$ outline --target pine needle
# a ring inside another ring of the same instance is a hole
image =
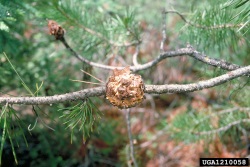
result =
[[[73,80],[69,79],[72,81],[77,82],[81,82],[86,83],[99,85],[103,85],[104,84],[98,83],[90,82],[78,80]]]
[[[0,167],[1,165],[2,159],[3,147],[5,142],[6,136],[6,130],[7,122],[6,124],[7,120],[6,121],[7,114],[6,116],[7,112],[6,114],[7,105],[8,105],[7,103],[5,107],[2,111],[2,113],[1,118],[4,113],[4,121],[3,132],[1,140],[0,156]]]
[[[85,71],[81,69],[82,72],[92,77],[100,82],[104,83],[104,82],[96,77]]]
[[[16,155],[14,146],[11,135],[8,129],[9,128],[6,129],[8,134],[11,145],[12,151],[14,158],[16,164],[18,164],[17,158]]]
[[[19,78],[21,80],[22,84],[25,88],[30,94],[30,95],[34,96],[34,94],[32,92],[22,79],[18,72],[17,72],[15,68],[9,59],[5,52],[3,52],[3,53],[5,57],[8,61],[12,68],[15,72]]]

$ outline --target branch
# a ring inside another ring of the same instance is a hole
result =
[[[137,60],[138,58],[140,47],[138,44],[136,47],[136,50],[134,54],[133,53],[133,57],[132,61],[133,59],[133,64],[136,66],[140,65],[139,64]]]
[[[227,62],[224,60],[217,59],[208,57],[208,56],[197,51],[191,46],[187,46],[186,48],[182,48],[175,51],[167,51],[162,53],[157,57],[153,60],[147,63],[143,64],[139,64],[132,66],[130,66],[130,70],[134,71],[134,72],[147,69],[153,66],[154,66],[163,60],[167,58],[179,56],[183,56],[187,55],[209,65],[221,68],[222,69],[231,71],[236,69],[241,68],[241,66]],[[121,69],[125,68],[124,67],[120,67],[114,66],[105,65],[93,62],[86,59],[82,56],[78,54],[69,46],[64,37],[57,39],[62,42],[66,48],[67,49],[78,59],[83,62],[90,65],[91,66],[100,68],[108,70]]]
[[[195,83],[183,85],[174,84],[170,85],[146,85],[145,88],[146,88],[145,92],[148,93],[154,93],[158,94],[167,93],[178,93],[191,92],[204,89],[207,88],[213,87],[224,83],[228,81],[246,74],[250,73],[250,65],[245,67],[226,73],[228,74],[225,74],[208,80],[202,81]]]
[[[131,129],[130,115],[131,109],[127,109],[125,113],[126,113],[126,119],[128,134],[129,138],[130,152],[130,156],[132,160],[135,167],[138,167],[137,162],[135,158],[135,154],[133,144],[133,139]]]
[[[175,51],[169,51],[161,54],[155,59],[147,63],[141,65],[131,66],[130,65],[130,70],[135,71],[144,70],[151,67],[155,65],[164,59],[168,57],[172,57],[185,55],[189,55],[193,53],[193,49],[187,48],[182,48],[184,49],[179,49]],[[119,70],[124,68],[125,67],[121,67],[105,65],[93,62],[90,61],[86,59],[82,56],[78,54],[69,46],[64,37],[59,39],[64,45],[73,55],[74,56],[81,61],[90,65],[91,66],[92,66],[108,70],[120,69]]]
[[[194,50],[193,54],[189,55],[194,58],[195,58],[195,59],[212,66],[221,68],[222,69],[230,71],[240,68],[241,68],[241,66],[227,62],[224,60],[223,60],[212,58],[209,57],[204,54],[201,53],[195,50]]]
[[[227,109],[217,112],[213,113],[212,113],[206,116],[202,119],[198,121],[195,123],[196,125],[200,124],[206,120],[206,119],[211,118],[217,116],[222,116],[223,114],[230,113],[237,111],[238,112],[242,111],[244,112],[248,112],[250,111],[250,107],[246,108],[248,107],[235,107]]]
[[[25,104],[29,105],[46,104],[50,104],[59,103],[63,102],[70,101],[82,100],[88,97],[93,97],[100,96],[105,94],[105,87],[95,87],[97,88],[82,89],[84,90],[69,93],[58,95],[49,96],[39,97],[0,97],[0,104],[7,104],[5,103],[14,104]]]
[[[166,37],[167,39],[166,34],[166,13],[164,8],[162,11],[162,38],[161,42],[160,47],[161,52],[164,52],[164,45],[166,41]]]
[[[182,14],[177,11],[166,11],[165,14],[172,13],[174,13],[180,16],[180,17],[184,22],[190,26],[192,26],[197,28],[208,29],[206,30],[213,29],[229,28],[238,28],[243,26],[247,26],[249,23],[248,24],[244,23],[234,24],[226,24],[218,25],[210,26],[206,26],[198,24],[196,24],[185,19],[185,18]]]
[[[242,120],[235,121],[231,123],[230,123],[227,125],[220,128],[208,131],[196,132],[191,132],[198,135],[210,135],[221,132],[221,131],[225,131],[232,127],[233,126],[237,125],[244,122],[249,123],[250,123],[250,119],[240,119]]]
[[[250,73],[250,64],[249,66],[243,67],[220,76],[207,80],[189,84],[180,85],[176,84],[156,85],[145,85],[145,93],[153,94],[174,93],[178,93],[191,92],[204,89],[207,88],[213,87],[224,83],[228,81],[244,75]],[[105,95],[105,87],[95,87],[97,88],[84,89],[80,91],[69,93],[59,95],[40,97],[0,97],[0,104],[7,104],[5,103],[14,104],[28,104],[32,105],[47,104],[59,103],[62,102],[80,100],[89,97],[93,97]]]

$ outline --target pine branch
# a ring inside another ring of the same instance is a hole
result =
[[[249,66],[243,67],[232,71],[220,76],[210,79],[189,84],[180,85],[176,84],[156,85],[145,85],[145,93],[152,94],[176,93],[180,93],[197,91],[200,90],[213,87],[219,85],[236,78],[244,75],[250,73],[250,64]],[[32,105],[45,104],[60,103],[68,101],[72,101],[84,99],[88,97],[93,97],[105,95],[105,87],[95,87],[97,88],[82,89],[84,90],[59,95],[40,97],[0,97],[0,104],[7,104],[5,103],[14,104],[27,104]]]
[[[64,94],[51,96],[37,97],[0,97],[0,104],[7,104],[5,103],[13,104],[26,104],[30,105],[41,104],[48,104],[59,103],[63,102],[70,101],[82,100],[88,97],[95,97],[99,96],[104,95],[105,91],[105,87],[95,87],[97,88],[84,89],[80,91],[73,92]],[[10,100],[10,103],[9,102]]]
[[[95,36],[107,42],[111,45],[117,47],[127,47],[136,45],[141,43],[141,40],[139,39],[136,40],[138,41],[134,41],[130,43],[124,43],[120,44],[115,42],[115,41],[110,40],[104,36],[100,33],[93,30],[83,25],[78,22],[73,18],[57,6],[57,10],[69,20],[73,22],[83,29],[84,30],[90,34]]]
[[[210,88],[215,86],[220,85],[228,81],[233,79],[244,75],[250,73],[250,65],[245,67],[226,73],[228,74],[225,74],[211,79],[190,84],[182,85],[175,84],[171,85],[146,85],[145,88],[146,89],[145,92],[148,93],[154,93],[158,94],[169,93],[178,93],[191,92],[204,89],[206,88]]]
[[[240,68],[241,68],[241,66],[227,62],[224,60],[223,60],[212,58],[209,57],[204,54],[201,53],[197,51],[194,51],[192,55],[189,55],[194,58],[195,58],[195,59],[212,66],[221,68],[222,69],[230,71]]]
[[[227,62],[224,60],[217,59],[211,58],[197,51],[191,46],[190,45],[185,48],[182,48],[175,51],[168,51],[161,53],[158,57],[151,61],[147,63],[143,64],[139,64],[132,66],[130,66],[130,69],[135,72],[136,71],[144,70],[156,65],[157,64],[163,60],[167,58],[179,56],[183,56],[187,55],[196,59],[202,62],[212,66],[218,67],[222,69],[231,71],[236,69],[241,68],[241,66]],[[63,44],[73,55],[75,57],[79,60],[91,66],[108,70],[121,69],[125,68],[123,67],[112,66],[96,63],[88,60],[83,57],[73,50],[66,41],[64,37],[63,37],[59,39]]]
[[[180,17],[184,22],[190,26],[197,27],[195,28],[200,28],[208,30],[213,29],[231,28],[239,28],[243,26],[248,26],[250,23],[245,24],[247,23],[231,24],[225,24],[210,26],[206,26],[198,24],[196,24],[187,20],[186,19],[182,14],[177,11],[166,11],[165,14],[172,13],[174,13],[180,16]]]
[[[193,50],[189,48],[183,48],[175,51],[169,51],[161,54],[155,59],[147,63],[141,65],[131,66],[130,65],[130,70],[135,71],[144,70],[149,68],[155,65],[161,61],[166,58],[173,57],[177,56],[190,55],[193,53]],[[63,44],[73,55],[75,57],[79,60],[94,67],[101,68],[106,70],[123,69],[124,67],[111,66],[97,63],[90,61],[86,59],[82,56],[78,54],[72,49],[66,41],[64,37],[59,39]]]
[[[139,65],[138,60],[138,58],[140,47],[138,44],[136,47],[136,50],[134,54],[133,55],[133,60],[132,58],[134,66],[138,66]]]
[[[227,125],[220,128],[209,131],[197,132],[191,132],[198,135],[210,135],[224,131],[225,131],[232,127],[233,126],[237,125],[244,122],[249,123],[250,123],[250,119],[240,119],[242,120],[238,120],[231,123]]]
[[[250,108],[248,107],[235,107],[227,109],[217,112],[213,113],[212,113],[207,116],[206,115],[203,119],[199,120],[196,124],[197,125],[205,121],[206,119],[217,116],[222,116],[223,114],[237,112],[235,111],[240,112],[249,112],[250,110]]]
[[[137,55],[139,51],[139,46],[137,46],[137,50],[133,57],[133,63],[135,64],[134,66],[130,66],[130,70],[135,71],[144,70],[153,66],[157,64],[166,58],[178,56],[182,56],[187,55],[196,59],[204,63],[227,70],[231,71],[241,67],[241,66],[230,63],[223,60],[216,59],[210,58],[207,56],[197,51],[190,45],[189,45],[185,48],[179,49],[175,51],[170,51],[164,52],[163,44],[164,44],[166,37],[166,33],[165,31],[166,27],[164,22],[163,25],[163,29],[162,31],[163,37],[160,48],[162,53],[156,58],[153,60],[147,63],[143,64],[138,64],[137,60]],[[82,56],[80,55],[74,50],[72,48],[67,42],[65,39],[64,34],[65,30],[54,21],[50,20],[48,23],[49,30],[51,35],[54,35],[56,39],[57,40],[61,41],[63,44],[73,55],[75,57],[81,61],[91,66],[100,68],[108,70],[121,69],[125,68],[123,67],[117,67],[105,65],[89,61]],[[164,11],[163,9],[163,13],[164,15]],[[165,17],[162,18],[165,19]]]

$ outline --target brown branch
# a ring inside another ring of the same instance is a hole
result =
[[[207,56],[206,55],[194,50],[193,54],[189,55],[194,58],[195,58],[195,59],[212,66],[221,68],[222,69],[230,71],[240,68],[241,68],[241,66],[227,62],[224,60],[217,59],[213,58],[211,58]]]
[[[250,64],[249,66],[243,67],[227,73],[223,75],[210,79],[189,84],[180,85],[176,84],[156,85],[145,85],[145,93],[153,94],[174,93],[178,93],[191,92],[200,90],[216,86],[224,83],[228,81],[244,75],[250,73]],[[69,93],[59,95],[40,97],[0,97],[0,104],[28,104],[33,105],[46,104],[59,103],[68,101],[72,101],[79,100],[89,97],[93,97],[105,95],[105,87],[95,87],[97,88],[84,89],[80,91]]]
[[[221,68],[222,69],[231,71],[236,69],[241,68],[241,66],[227,62],[224,60],[217,59],[208,57],[208,56],[197,51],[191,46],[187,46],[186,48],[182,48],[175,51],[167,51],[162,53],[157,57],[153,60],[147,63],[143,64],[139,64],[132,66],[130,66],[130,69],[135,72],[136,71],[144,70],[156,65],[157,64],[163,60],[167,58],[179,56],[183,56],[187,55],[209,65]],[[91,66],[100,68],[108,70],[121,69],[125,68],[123,67],[111,66],[93,62],[86,59],[82,56],[76,53],[69,45],[66,41],[64,37],[63,37],[59,39],[63,44],[76,58],[85,63],[90,65]]]
[[[14,104],[26,104],[30,105],[47,104],[59,103],[69,101],[73,101],[80,100],[84,99],[88,97],[94,97],[104,95],[105,91],[105,87],[95,87],[97,88],[84,89],[80,91],[73,92],[59,95],[48,96],[40,97],[0,97],[0,104],[7,104],[5,103]]]
[[[202,81],[198,81],[200,82],[190,84],[182,85],[175,84],[171,85],[146,85],[145,88],[146,88],[145,92],[148,93],[154,93],[158,94],[169,93],[178,93],[191,92],[204,89],[207,88],[213,87],[224,83],[228,81],[246,74],[250,73],[250,65],[245,67],[226,73],[228,74],[225,74],[208,80]]]
[[[164,59],[168,57],[173,57],[178,56],[189,55],[193,53],[193,49],[189,48],[182,48],[184,49],[179,49],[175,51],[169,51],[161,54],[155,59],[147,63],[141,65],[131,66],[130,67],[131,70],[134,71],[144,70],[151,67],[155,65]],[[59,39],[64,45],[73,55],[74,56],[81,61],[85,63],[90,65],[91,66],[100,68],[108,70],[121,69],[125,68],[124,67],[120,67],[114,66],[105,65],[93,62],[86,59],[82,56],[78,54],[69,46],[64,37],[60,39]]]

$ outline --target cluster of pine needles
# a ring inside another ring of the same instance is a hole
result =
[[[78,127],[79,127],[79,131],[81,131],[83,135],[83,139],[86,140],[87,137],[90,137],[90,135],[94,130],[94,129],[100,121],[102,113],[94,104],[89,98],[88,98],[77,104],[75,106],[62,109],[58,110],[63,112],[63,114],[60,118],[66,119],[65,120],[64,124],[68,125],[67,126],[66,128],[71,129],[71,144],[72,142],[72,141],[74,133],[73,133],[75,128]]]

